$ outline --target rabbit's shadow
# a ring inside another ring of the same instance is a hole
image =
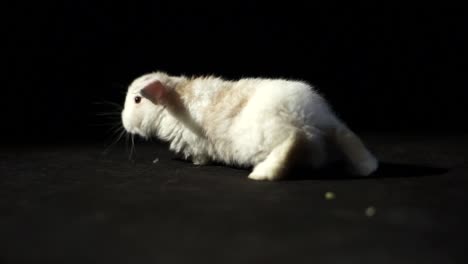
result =
[[[326,167],[319,169],[307,167],[299,167],[291,169],[282,180],[290,181],[305,180],[360,180],[382,178],[408,178],[441,175],[446,173],[450,170],[447,168],[437,167],[419,164],[411,164],[387,162],[380,162],[377,171],[366,177],[353,175],[347,171],[345,163],[343,161],[339,161],[327,165]],[[251,171],[253,167],[242,167],[232,166],[216,162],[212,162],[207,166],[228,167],[234,169]],[[174,160],[188,163],[192,162],[180,157],[175,157]]]
[[[344,164],[338,163],[328,166],[322,169],[298,168],[291,170],[285,180],[362,180],[373,178],[401,178],[418,177],[438,175],[447,173],[450,170],[446,168],[427,166],[428,165],[410,164],[403,164],[387,162],[381,162],[377,171],[366,177],[352,175],[346,171]]]

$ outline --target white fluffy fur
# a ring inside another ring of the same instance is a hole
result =
[[[356,174],[366,176],[377,170],[378,162],[365,147],[359,138],[351,131],[335,116],[326,102],[311,86],[304,82],[278,79],[242,79],[238,81],[229,81],[214,77],[187,78],[183,76],[175,77],[159,71],[139,77],[129,87],[122,116],[123,125],[128,132],[145,137],[157,137],[170,143],[170,149],[192,159],[195,164],[205,164],[210,161],[217,161],[237,165],[254,167],[248,178],[256,180],[275,180],[283,177],[291,166],[302,164],[318,167],[323,166],[330,157],[327,144],[332,144],[339,149]],[[180,98],[182,106],[155,104],[144,98],[138,104],[134,102],[134,97],[139,96],[142,89],[156,80],[160,81],[168,90]]]

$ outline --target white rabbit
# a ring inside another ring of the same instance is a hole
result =
[[[332,157],[326,144],[333,144],[341,153],[356,175],[368,176],[378,168],[377,159],[368,151],[360,139],[342,122],[334,114],[323,97],[318,94],[310,85],[304,82],[279,79],[270,79],[250,78],[230,81],[215,77],[200,77],[170,76],[162,71],[141,76],[132,82],[128,90],[122,115],[123,125],[127,132],[147,138],[153,136],[170,142],[170,149],[192,159],[194,164],[205,164],[212,161],[241,166],[254,166],[248,178],[256,180],[277,180],[287,175],[288,169],[301,164],[318,168],[325,165]]]

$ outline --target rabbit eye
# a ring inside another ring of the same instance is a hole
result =
[[[135,103],[137,103],[137,104],[141,102],[141,97],[140,96],[136,96],[134,99]]]

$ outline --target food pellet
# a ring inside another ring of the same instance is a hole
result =
[[[325,199],[330,200],[334,199],[335,198],[335,194],[332,192],[326,192],[325,195]]]
[[[367,208],[366,207],[365,214],[366,216],[371,217],[375,215],[376,213],[376,208],[372,206],[371,206]]]

